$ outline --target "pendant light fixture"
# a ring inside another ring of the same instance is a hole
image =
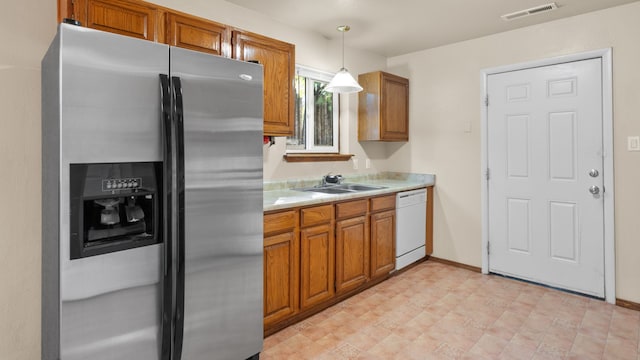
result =
[[[346,25],[337,26],[337,30],[342,33],[342,67],[325,88],[324,90],[328,92],[337,93],[352,93],[362,91],[363,89],[348,71],[344,65],[344,33],[350,30],[350,26]]]

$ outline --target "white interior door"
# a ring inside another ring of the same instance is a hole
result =
[[[488,182],[489,271],[520,278],[604,298],[604,217],[603,206],[602,67],[600,58],[591,59],[489,75],[486,79],[489,99],[487,122],[488,167],[490,174]]]

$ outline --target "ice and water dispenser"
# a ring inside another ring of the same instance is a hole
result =
[[[71,259],[75,259],[118,251],[162,242],[162,162],[137,162],[129,163],[70,164],[70,206],[71,232],[70,251]]]

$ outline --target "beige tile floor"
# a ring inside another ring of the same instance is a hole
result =
[[[266,338],[261,360],[314,359],[322,360],[361,359],[379,360],[394,359],[620,359],[640,360],[640,312],[619,307],[600,301],[498,276],[485,275],[428,260],[409,270],[303,321]]]

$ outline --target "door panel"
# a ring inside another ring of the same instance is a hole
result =
[[[300,308],[304,309],[320,303],[333,297],[335,292],[334,285],[335,258],[333,225],[330,223],[300,230],[301,252],[301,257],[300,261],[301,271],[301,289]]]
[[[395,210],[374,214],[370,216],[371,234],[370,232],[371,250],[370,258],[371,270],[371,279],[386,275],[395,268]]]
[[[369,224],[365,215],[356,218],[341,220],[336,223],[336,292],[344,292],[350,290],[366,282],[368,278],[369,274],[370,245],[369,240]]]
[[[293,85],[295,64],[295,49],[294,45],[247,32],[232,31],[232,58],[247,61],[256,61],[264,66],[264,129],[265,135],[289,136],[293,134],[294,108],[294,89]]]
[[[487,80],[490,103],[488,110],[488,161],[491,176],[489,182],[489,234],[490,250],[489,267],[491,271],[597,296],[604,297],[604,233],[603,200],[601,195],[589,193],[590,186],[597,186],[602,190],[603,176],[589,177],[589,170],[596,169],[602,174],[602,103],[601,58],[490,75]]]
[[[70,187],[70,163],[162,161],[161,126],[159,114],[159,85],[158,74],[168,72],[168,46],[107,33],[61,24],[59,36],[60,47],[55,66],[60,76],[55,83],[44,83],[45,87],[59,89],[62,98],[48,101],[60,101],[60,196],[59,213],[60,233],[54,237],[60,241],[60,324],[52,332],[60,331],[60,358],[70,360],[81,359],[110,360],[124,358],[157,359],[160,321],[161,257],[163,245],[148,246],[78,259],[70,260],[70,199],[68,191]]]
[[[297,231],[291,231],[286,233],[265,237],[264,242],[264,324],[265,328],[275,323],[296,313],[298,309],[299,293],[299,241]]]
[[[178,48],[171,48],[171,75],[181,79],[184,106],[185,208],[185,255],[184,336],[182,360],[247,358],[260,351],[262,345],[263,295],[262,152],[262,71],[259,66]]]

